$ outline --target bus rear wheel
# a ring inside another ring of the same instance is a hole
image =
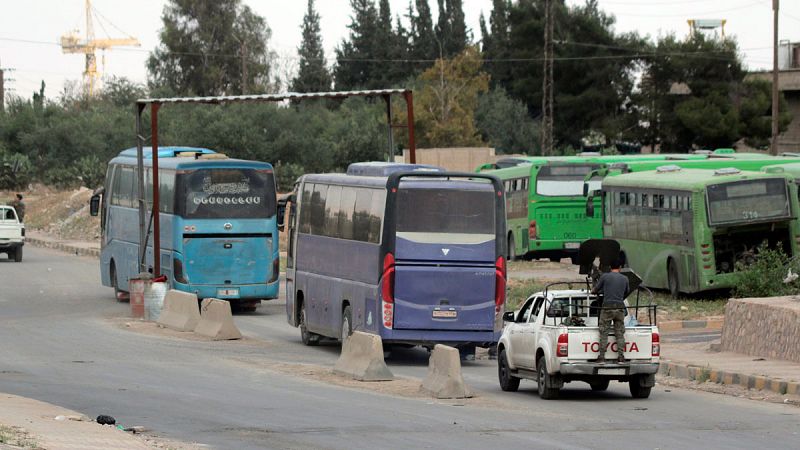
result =
[[[516,259],[517,259],[514,239],[513,235],[509,235],[508,240],[508,246],[507,257],[508,261],[512,261]]]
[[[667,274],[668,278],[668,287],[670,294],[673,298],[677,298],[680,294],[680,290],[678,274],[677,268],[675,263],[670,259],[668,262]]]
[[[352,333],[352,311],[349,305],[344,308],[342,318],[342,324],[341,339],[343,345],[345,341]]]
[[[304,302],[301,305],[300,330],[302,343],[307,346],[314,346],[318,345],[320,337],[318,334],[310,332],[307,328],[307,317],[306,308]]]

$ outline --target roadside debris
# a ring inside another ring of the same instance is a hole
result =
[[[96,423],[103,425],[115,425],[116,421],[114,417],[107,415],[98,415],[96,419]]]

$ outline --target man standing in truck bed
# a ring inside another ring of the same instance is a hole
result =
[[[603,298],[602,308],[599,315],[598,324],[600,335],[599,343],[600,353],[597,359],[597,363],[605,363],[605,354],[609,332],[613,321],[613,326],[616,339],[618,357],[617,362],[624,363],[625,337],[625,327],[624,323],[625,315],[624,299],[629,295],[629,279],[620,272],[621,263],[616,260],[611,266],[611,272],[605,273],[600,277],[592,292],[596,295],[602,292]]]

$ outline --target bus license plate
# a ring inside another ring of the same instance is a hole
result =
[[[626,369],[622,368],[601,368],[597,370],[598,375],[625,375],[626,371]]]
[[[580,243],[574,242],[567,242],[569,243],[565,243],[564,246],[567,249],[579,249],[580,245]]]
[[[432,314],[433,318],[456,318],[457,316],[457,311],[451,310],[434,310]]]
[[[218,289],[217,291],[217,295],[220,296],[237,296],[239,292],[238,289]]]

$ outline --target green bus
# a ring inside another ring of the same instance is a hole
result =
[[[800,158],[772,157],[767,155],[742,153],[733,155],[714,154],[704,159],[683,159],[671,157],[667,160],[613,162],[609,164],[564,162],[536,165],[531,166],[531,197],[528,210],[529,250],[531,257],[548,257],[554,260],[573,255],[582,240],[603,237],[603,229],[600,217],[587,217],[585,213],[587,202],[594,202],[594,208],[599,210],[602,206],[596,199],[586,199],[586,193],[599,189],[604,178],[632,172],[651,171],[665,165],[674,165],[682,168],[713,169],[731,167],[743,170],[758,171],[767,166],[800,163]],[[520,243],[515,233],[515,243]],[[752,155],[759,155],[758,160]]]
[[[512,157],[516,163],[487,172],[503,179],[507,198],[508,258],[512,259],[520,256],[558,260],[564,257],[575,258],[580,244],[583,240],[593,237],[599,237],[602,233],[600,219],[587,218],[584,213],[585,199],[583,195],[584,178],[589,173],[612,163],[622,163],[633,161],[657,161],[658,166],[668,161],[706,160],[709,156],[692,154],[670,155],[666,154],[646,155],[618,155],[600,156],[595,154],[590,156],[548,158],[544,157]],[[481,166],[476,170],[480,172],[487,166]],[[593,188],[599,188],[599,181]]]
[[[621,247],[621,260],[641,276],[645,285],[652,288],[668,289],[672,295],[733,287],[735,272],[741,263],[748,264],[756,258],[759,246],[765,242],[769,248],[780,248],[789,256],[797,254],[800,229],[798,222],[798,189],[792,176],[779,169],[762,172],[746,172],[733,168],[710,170],[680,168],[676,166],[666,166],[656,170],[631,173],[604,179],[601,194],[604,205],[602,221],[605,237],[617,240]],[[588,203],[586,214],[592,213]]]

